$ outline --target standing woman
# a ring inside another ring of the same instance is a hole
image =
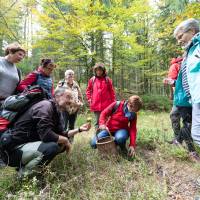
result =
[[[52,99],[54,92],[53,81],[51,75],[56,66],[52,59],[43,59],[42,58],[41,63],[37,70],[34,71],[30,73],[26,76],[24,80],[21,81],[17,88],[17,90],[21,92],[25,89],[30,85],[38,85],[43,88],[47,95],[48,99]]]
[[[73,100],[71,105],[70,108],[67,108],[67,111],[63,111],[62,114],[64,121],[64,129],[67,130],[73,130],[75,125],[75,123],[77,116],[78,111],[81,106],[83,106],[83,97],[80,88],[78,84],[74,79],[74,71],[70,69],[65,71],[65,79],[60,81],[59,82],[56,89],[61,88],[67,89],[72,91]]]
[[[22,61],[25,56],[26,53],[24,49],[17,43],[12,43],[7,46],[5,50],[5,57],[0,57],[0,113],[1,111],[1,105],[7,97],[13,94],[16,90],[17,85],[19,84],[20,78],[21,77],[19,69],[14,65]],[[0,156],[0,167],[4,167],[6,166],[1,158],[1,154]],[[1,137],[1,132],[0,135]]]
[[[19,84],[20,78],[20,72],[18,68],[14,65],[22,61],[25,56],[26,53],[24,49],[17,43],[12,43],[7,46],[5,50],[5,57],[0,57],[0,105],[2,104],[5,99],[6,98],[14,93],[18,84]]]
[[[96,130],[98,130],[99,126],[99,118],[102,111],[112,103],[116,101],[115,98],[115,93],[114,88],[112,82],[112,80],[107,76],[106,69],[103,63],[96,63],[93,69],[94,73],[94,76],[89,80],[88,85],[86,90],[86,94],[88,102],[90,106],[90,110],[95,113],[94,114],[96,119],[95,126]]]

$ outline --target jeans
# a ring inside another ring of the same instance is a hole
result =
[[[69,112],[64,111],[63,110],[62,115],[64,122],[63,121],[64,126],[64,130],[73,130],[75,126],[75,122],[77,117],[77,112],[76,112],[72,114],[67,113]]]
[[[129,135],[128,131],[125,129],[120,129],[118,130],[114,133],[112,134],[114,137],[116,145],[119,145],[121,149],[125,148],[126,142],[127,138],[128,140]],[[105,137],[109,136],[109,134],[106,130],[102,130],[102,131],[98,133],[98,135],[94,137],[91,141],[91,146],[92,148],[96,148],[97,138],[98,137],[99,139]]]
[[[196,103],[192,105],[192,132],[191,130],[192,134],[192,137],[194,141],[195,142],[199,145],[197,146],[200,146],[200,103]]]

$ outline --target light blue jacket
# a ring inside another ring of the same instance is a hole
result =
[[[188,49],[187,50],[187,55],[185,60],[187,67],[187,74],[189,87],[192,100],[192,103],[200,103],[200,32],[199,32],[192,38],[192,42]]]
[[[174,98],[173,103],[175,106],[186,107],[191,107],[191,104],[189,103],[189,99],[186,94],[183,88],[182,83],[182,72],[180,69],[177,80],[176,81],[174,94]]]

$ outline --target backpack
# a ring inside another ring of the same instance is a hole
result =
[[[112,110],[112,114],[116,112],[120,104],[120,101],[116,101],[116,103],[113,108]],[[129,119],[129,123],[131,120],[133,119]]]
[[[19,117],[33,105],[44,99],[46,99],[47,95],[46,94],[40,86],[36,85],[34,86],[28,86],[23,92],[16,95],[13,95],[5,99],[5,100],[1,107],[2,107],[2,111],[0,113],[0,149],[4,149],[8,147],[11,142],[12,138],[12,136],[9,130],[9,129],[16,121],[18,117]]]
[[[112,110],[112,114],[116,112],[120,104],[120,101],[116,101],[116,103],[113,108]]]

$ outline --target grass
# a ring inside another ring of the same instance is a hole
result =
[[[98,154],[97,150],[92,150],[88,144],[93,135],[93,130],[88,133],[82,133],[75,137],[73,149],[69,157],[64,153],[58,156],[48,167],[45,172],[45,177],[46,187],[42,190],[39,184],[39,180],[35,178],[23,181],[22,183],[16,180],[15,171],[11,168],[7,168],[0,171],[0,199],[49,199],[84,200],[130,200],[164,200],[177,199],[180,195],[180,199],[191,200],[200,194],[200,190],[195,184],[200,169],[199,164],[190,163],[187,152],[184,148],[176,148],[169,145],[166,141],[171,139],[172,133],[168,113],[163,113],[147,112],[141,111],[139,115],[138,126],[137,153],[136,158],[130,161],[121,157],[114,159],[106,160],[101,158]],[[90,114],[79,115],[77,125],[84,123]]]

